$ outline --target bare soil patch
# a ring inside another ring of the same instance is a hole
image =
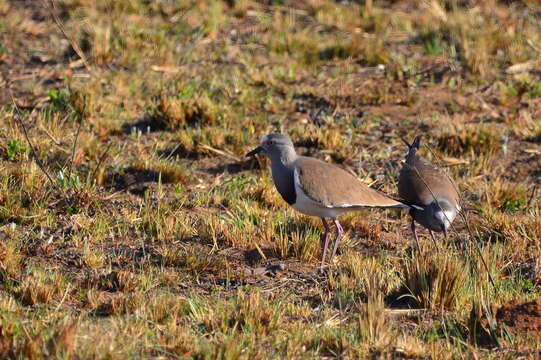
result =
[[[537,299],[529,302],[522,302],[518,300],[510,301],[499,308],[496,314],[496,318],[499,323],[504,324],[508,327],[510,331],[524,334],[528,332],[536,336],[541,336],[541,299]]]

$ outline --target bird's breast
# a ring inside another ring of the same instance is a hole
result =
[[[283,166],[275,166],[273,163],[272,170],[272,175],[275,186],[277,190],[281,196],[287,203],[291,205],[296,202],[296,194],[294,182],[293,172]]]

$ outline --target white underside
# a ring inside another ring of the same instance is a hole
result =
[[[451,223],[452,223],[457,214],[460,212],[461,208],[459,204],[456,204],[456,212],[450,211],[445,211],[441,212],[442,214],[442,218],[447,220]]]
[[[442,218],[446,220],[450,223],[452,223],[454,219],[455,218],[457,213],[456,212],[448,211],[443,211],[443,215]],[[459,211],[459,206],[457,210]]]
[[[313,200],[307,196],[302,187],[299,181],[299,176],[297,171],[295,168],[294,175],[294,180],[296,196],[296,200],[292,207],[296,210],[304,214],[314,216],[330,218],[335,218],[339,215],[343,213],[348,211],[357,210],[358,207],[353,208],[351,205],[347,204],[335,207],[326,206]]]

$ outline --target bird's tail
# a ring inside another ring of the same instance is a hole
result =
[[[420,147],[421,137],[422,136],[418,135],[411,144],[407,142],[403,137],[402,140],[408,147],[409,150],[407,155],[406,156],[406,163],[409,163],[411,159],[415,156]]]

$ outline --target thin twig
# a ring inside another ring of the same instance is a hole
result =
[[[454,189],[459,196],[460,204],[461,208],[464,207],[464,200],[462,197],[457,185],[456,184],[452,179],[449,174],[445,171],[443,171],[443,172],[450,182],[453,185]],[[422,144],[429,150],[433,157],[437,158],[440,165],[440,167],[443,162],[442,159],[433,151],[431,147],[426,144]]]
[[[94,179],[98,170],[101,166],[109,150],[112,145],[112,142],[110,142],[105,150],[100,157],[97,165],[92,174],[91,179]]]
[[[488,278],[495,290],[497,290],[495,283],[491,275],[488,267],[486,262],[483,257],[477,241],[475,241],[475,248],[487,273]],[[459,211],[459,213],[465,222],[466,228],[470,236],[471,241],[474,242],[475,237],[472,232],[468,221],[464,211]],[[440,208],[446,217],[448,217],[440,206],[432,191],[428,185],[420,175],[416,168],[415,169],[419,177],[423,182],[431,194],[439,208]],[[456,185],[453,181],[451,181],[455,190],[459,196],[461,204],[461,208],[463,208],[463,200],[458,189]],[[424,146],[428,148],[432,155],[439,158],[432,150],[428,145],[424,144]],[[452,180],[447,173],[448,172],[442,171],[448,178]],[[450,221],[451,226],[456,233],[458,233],[453,225]]]
[[[21,117],[21,113],[16,103],[11,90],[9,90],[10,95],[14,108],[16,111],[14,118],[22,130],[26,140],[30,148],[33,155],[34,159],[43,173],[44,173],[53,187],[57,190],[61,190],[57,183],[54,181],[46,169],[44,165],[38,155],[36,150],[29,137],[26,127],[23,122]]]
[[[75,155],[78,139],[82,126],[86,110],[86,101],[83,100],[83,109],[81,113],[80,115],[79,113],[79,122],[72,148],[71,157],[67,178],[69,180],[71,179],[71,175],[73,167]]]
[[[475,248],[480,259],[487,273],[489,280],[496,291],[496,294],[499,298],[499,292],[498,292],[494,281],[491,275],[487,264],[482,255],[481,248],[480,250],[479,244],[476,240],[475,242]],[[466,226],[466,228],[473,242],[475,238],[471,229],[469,225],[469,222],[466,215],[466,212],[460,212],[460,214],[464,221]]]
[[[533,200],[539,186],[539,185],[540,184],[536,183],[533,188],[530,196],[527,203],[525,210],[529,210],[531,206]]]
[[[532,41],[531,39],[526,39],[527,44],[533,49],[539,53],[541,54],[541,48],[537,47]]]
[[[55,310],[55,314],[58,311],[64,302],[68,294],[69,290],[71,290],[71,285],[72,284],[68,283],[66,290],[61,300],[58,304]]]
[[[234,160],[238,162],[242,161],[241,160],[238,156],[232,154],[224,150],[217,149],[205,144],[198,144],[198,147],[212,152],[229,158]]]
[[[61,143],[55,138],[54,137],[45,127],[41,127],[41,131],[42,129],[46,135],[53,141],[55,145],[59,147],[62,151],[67,152],[66,150],[61,147]]]
[[[180,146],[180,144],[177,144],[170,152],[168,156],[164,159],[164,161],[168,161],[178,149]]]
[[[258,242],[254,242],[255,247],[259,254],[262,258],[263,259],[266,261],[267,261],[267,257],[266,256],[262,250],[257,243]]]
[[[91,72],[91,67],[88,62],[84,53],[75,40],[67,33],[61,20],[56,13],[57,9],[54,0],[50,0],[51,9],[50,10],[55,22],[64,36],[68,41],[75,52],[80,58],[88,72]]]

